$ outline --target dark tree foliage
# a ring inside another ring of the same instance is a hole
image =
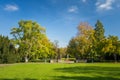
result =
[[[16,50],[14,46],[9,39],[10,38],[0,35],[0,63],[14,63],[19,61],[18,58],[18,54],[16,54]]]
[[[96,47],[94,47],[96,51],[98,57],[102,58],[100,59],[102,60],[104,56],[103,54],[104,54],[102,51],[103,45],[105,44],[102,44],[104,39],[105,39],[104,33],[105,33],[104,27],[101,21],[99,20],[98,19],[95,25],[95,30],[94,28],[95,31],[94,36],[96,40],[96,43],[93,45]]]
[[[102,40],[105,36],[104,35],[105,32],[104,27],[101,21],[97,20],[97,23],[95,25],[95,37],[97,41],[98,41]]]

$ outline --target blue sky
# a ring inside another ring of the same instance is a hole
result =
[[[120,0],[0,0],[0,34],[7,36],[8,35],[11,39],[12,37],[10,34],[10,29],[13,27],[18,27],[18,25],[17,23],[21,20],[32,20],[37,22],[42,26],[46,28],[46,33],[48,37],[51,41],[57,40],[59,41],[59,45],[60,47],[64,47],[67,46],[68,43],[71,38],[76,35],[77,31],[77,27],[80,23],[81,22],[87,22],[92,26],[94,27],[95,24],[98,19],[104,24],[105,32],[106,37],[108,34],[113,35],[120,37]]]

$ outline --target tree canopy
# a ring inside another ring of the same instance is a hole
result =
[[[75,57],[76,59],[80,58],[78,59],[87,59],[87,60],[91,59],[93,62],[93,60],[97,61],[101,61],[105,60],[106,55],[108,57],[114,56],[114,60],[117,61],[117,59],[120,59],[118,58],[120,55],[119,56],[120,51],[119,53],[120,49],[120,42],[117,36],[111,36],[105,37],[104,33],[105,33],[104,27],[101,21],[98,20],[95,25],[95,28],[94,28],[87,23],[86,22],[82,22],[78,27],[77,30],[78,28],[78,32],[76,36],[70,40],[69,44],[68,45],[67,51],[70,55]],[[108,54],[110,55],[107,55]]]
[[[46,58],[48,54],[49,55],[53,53],[52,50],[51,52],[53,46],[52,45],[52,44],[48,39],[45,33],[45,28],[41,27],[38,23],[31,21],[25,21],[21,20],[18,24],[19,24],[19,26],[17,29],[16,27],[12,28],[11,33],[14,37],[15,43],[17,46],[18,44],[20,48],[19,48],[22,52],[24,56],[26,62],[29,60],[27,59],[33,58],[33,57],[37,59],[38,58],[42,57]]]
[[[58,62],[63,58],[67,58],[63,60],[68,60],[68,58],[74,58],[74,61],[76,58],[76,62],[80,62],[78,61],[83,60],[90,62],[98,61],[97,62],[108,60],[107,61],[113,60],[116,62],[120,60],[120,41],[118,36],[110,35],[106,37],[105,34],[105,30],[103,25],[101,21],[99,20],[98,19],[95,25],[96,26],[91,26],[90,24],[86,22],[82,22],[78,25],[77,30],[78,30],[76,36],[73,37],[69,42],[67,47],[62,47],[64,48],[59,47],[58,42],[60,41],[56,40],[53,42],[51,42],[48,38],[46,34],[46,29],[36,22],[35,22],[31,20],[22,20],[18,22],[18,27],[13,27],[11,30],[11,35],[13,35],[13,39],[10,39],[7,37],[0,35],[0,63],[12,63],[24,61],[25,62],[32,61],[43,60],[46,62],[49,58],[50,62],[52,60],[56,60],[54,61]]]

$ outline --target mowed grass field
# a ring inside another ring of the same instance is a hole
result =
[[[0,80],[120,80],[120,63],[87,63],[71,64],[59,64],[55,63],[57,64],[41,63],[20,63],[18,64],[14,64],[6,65],[0,64]]]

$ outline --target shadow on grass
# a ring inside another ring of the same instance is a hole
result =
[[[0,78],[0,80],[38,80],[38,79],[26,78],[22,79],[16,78],[12,79],[6,78]]]
[[[78,74],[81,73],[84,74],[86,73],[93,74],[91,73],[96,74],[101,74],[104,75],[102,74],[107,75],[111,76],[109,75],[115,76],[119,76],[120,74],[120,68],[118,67],[104,67],[90,66],[79,66],[75,67],[71,67],[59,68],[53,69],[60,72],[69,73],[76,74],[74,73]]]
[[[60,76],[54,79],[55,80],[120,80],[120,79],[116,78],[108,77],[87,77],[79,76],[81,77],[77,76],[71,77],[64,76]]]
[[[119,78],[120,74],[120,67],[107,67],[93,66],[75,66],[77,67],[72,67],[58,68],[54,69],[55,71],[62,72],[65,74],[66,73],[73,75],[71,76],[59,76],[54,79],[61,80],[120,80],[120,76]],[[81,76],[81,74],[84,75],[85,76]],[[80,73],[80,76],[78,76],[79,75]],[[76,75],[77,73],[77,76]]]

